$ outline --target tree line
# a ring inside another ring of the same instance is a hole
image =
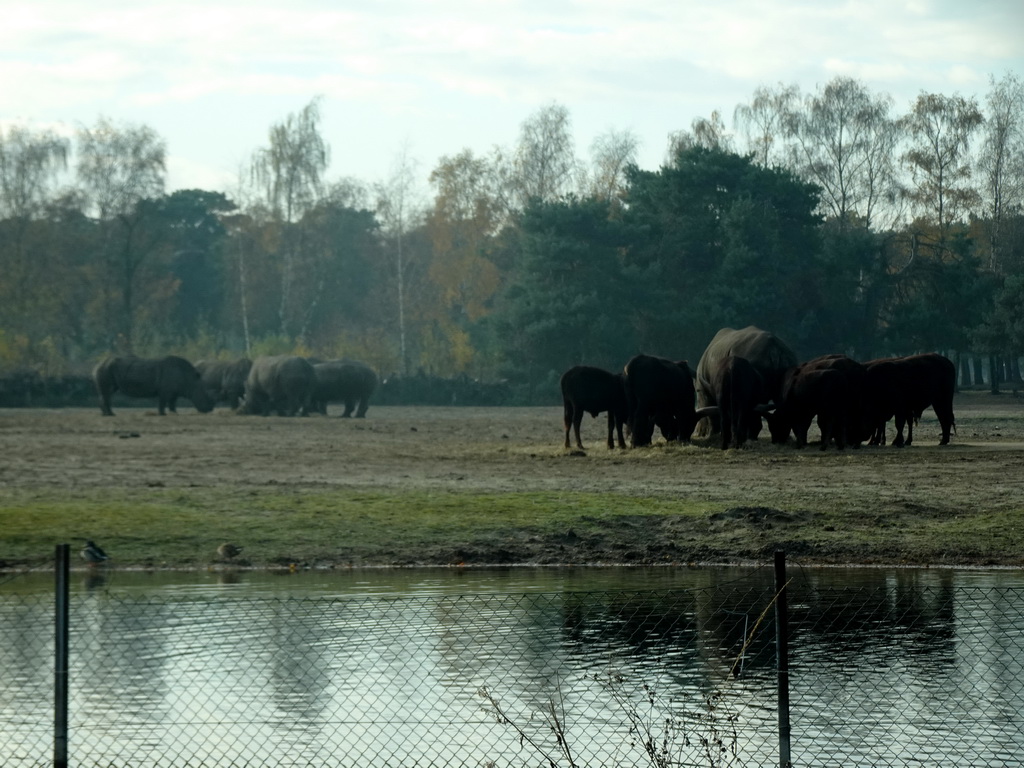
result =
[[[420,192],[416,163],[404,151],[381,182],[326,178],[331,149],[321,135],[319,99],[272,127],[231,191],[165,190],[167,145],[151,127],[102,120],[69,136],[23,126],[0,131],[0,371],[30,370],[54,376],[86,369],[106,353],[181,354],[191,359],[285,353],[363,359],[384,375],[459,377],[504,382],[522,402],[552,397],[561,371],[583,363],[617,369],[637,351],[695,361],[719,327],[754,324],[779,334],[804,358],[838,350],[859,358],[937,350],[958,357],[965,380],[981,380],[967,365],[984,360],[992,382],[1018,378],[1024,345],[1024,83],[1010,74],[991,81],[984,99],[923,93],[900,115],[889,97],[842,76],[805,95],[795,86],[762,87],[734,110],[731,131],[718,112],[668,136],[664,161],[656,171],[637,167],[638,139],[628,131],[610,130],[593,141],[586,160],[577,154],[569,111],[559,104],[546,105],[523,121],[516,144],[481,155],[466,150],[440,158],[428,176],[430,195]]]

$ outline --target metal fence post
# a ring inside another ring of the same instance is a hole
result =
[[[779,751],[779,768],[791,768],[790,740],[789,681],[788,646],[788,608],[787,601],[785,552],[775,551],[776,625],[777,653],[778,695]]]
[[[67,543],[56,546],[55,579],[55,687],[54,712],[54,742],[53,763],[56,768],[66,768],[68,761],[68,680],[69,658],[69,576],[70,548]]]

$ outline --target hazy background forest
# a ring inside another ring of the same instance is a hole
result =
[[[153,356],[176,353],[192,359],[291,353],[365,360],[384,376],[418,374],[506,382],[519,403],[552,397],[560,372],[579,362],[617,369],[638,351],[695,361],[719,327],[754,324],[779,334],[803,357],[840,350],[860,359],[935,350],[957,359],[964,382],[980,383],[980,369],[1016,383],[1024,344],[1024,82],[1010,74],[992,80],[984,98],[924,93],[902,113],[889,97],[848,78],[836,78],[810,94],[786,85],[760,88],[728,118],[715,113],[667,137],[665,159],[656,171],[636,167],[637,138],[628,131],[609,130],[578,155],[567,109],[553,102],[523,120],[517,143],[480,157],[467,150],[441,157],[427,175],[401,152],[388,179],[325,178],[331,151],[321,136],[319,99],[274,125],[231,190],[165,190],[166,144],[149,126],[100,121],[69,139],[44,129],[12,127],[0,133],[0,376],[27,370],[45,377],[84,373],[110,352]]]

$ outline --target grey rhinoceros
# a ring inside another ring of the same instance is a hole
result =
[[[93,378],[101,403],[101,414],[108,416],[113,416],[110,402],[112,394],[116,392],[135,398],[157,398],[159,415],[165,415],[166,409],[176,413],[176,400],[180,397],[188,398],[199,412],[206,413],[213,409],[213,402],[202,383],[200,374],[190,362],[178,356],[170,355],[165,357],[153,359],[124,356],[109,357],[98,364],[93,371]]]
[[[291,416],[307,413],[315,384],[314,366],[302,357],[287,355],[258,357],[253,362],[245,385],[245,403],[239,411],[246,414],[267,415],[274,412],[281,416]]]
[[[316,379],[310,410],[326,414],[328,402],[344,402],[344,410],[340,417],[350,417],[355,410],[355,417],[364,418],[368,408],[370,398],[378,387],[378,376],[366,363],[345,359],[341,359],[317,363],[313,366]]]
[[[753,325],[741,329],[723,328],[717,332],[700,358],[695,375],[695,388],[698,408],[702,409],[717,405],[713,376],[721,361],[732,356],[746,359],[761,376],[763,402],[777,401],[781,394],[782,381],[786,370],[798,364],[796,353],[782,339]],[[720,419],[716,414],[698,422],[697,437],[705,437],[720,432]],[[748,429],[748,437],[755,439],[761,428],[761,419],[758,415]]]
[[[200,373],[203,383],[214,402],[226,402],[231,409],[237,409],[245,391],[245,384],[253,362],[248,357],[232,361],[214,360],[201,360],[196,363],[196,368]]]

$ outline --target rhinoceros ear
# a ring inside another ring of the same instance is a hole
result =
[[[715,416],[720,415],[720,406],[705,406],[695,411],[695,416],[699,419],[705,417]]]

